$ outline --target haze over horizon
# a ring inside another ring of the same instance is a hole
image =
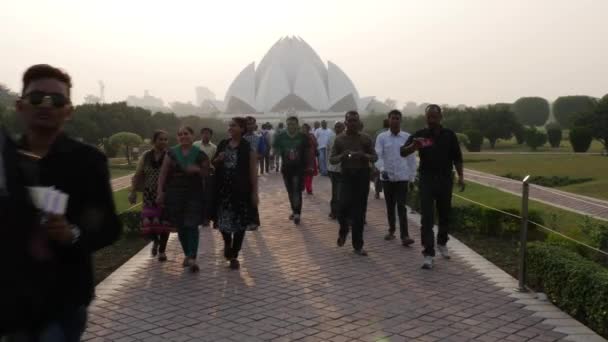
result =
[[[408,101],[474,105],[501,102],[512,102],[523,96],[541,96],[551,101],[561,95],[587,95],[601,97],[608,92],[608,26],[604,24],[608,0],[537,0],[533,1],[517,0],[506,2],[494,0],[440,0],[429,2],[405,0],[349,1],[310,1],[297,3],[274,0],[252,2],[248,1],[89,1],[57,0],[53,1],[5,0],[0,13],[0,48],[2,52],[0,67],[0,82],[19,92],[21,74],[30,64],[47,63],[64,68],[73,76],[75,102],[80,103],[87,94],[98,94],[97,80],[104,80],[106,101],[124,101],[128,95],[141,96],[145,90],[166,101],[194,102],[194,87],[207,86],[222,100],[233,78],[248,64],[255,61],[256,65],[279,38],[294,35],[303,38],[319,55],[325,63],[329,60],[337,64],[349,75],[360,95]]]

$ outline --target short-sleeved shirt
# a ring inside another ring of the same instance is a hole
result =
[[[291,136],[285,131],[276,136],[274,140],[274,148],[277,154],[281,155],[282,161],[282,172],[299,173],[303,173],[307,166],[307,158],[310,146],[308,137],[306,134],[299,132],[295,135]]]
[[[251,147],[251,150],[259,154],[263,154],[263,151],[261,150],[263,147],[260,143],[261,137],[262,136],[256,133],[252,133],[250,134],[244,134],[243,138],[248,141]]]
[[[419,172],[422,176],[427,175],[451,175],[454,165],[458,164],[462,164],[463,160],[462,154],[456,134],[451,130],[441,127],[437,133],[428,128],[420,130],[410,136],[405,145],[411,144],[415,138],[424,138],[423,147],[419,149],[419,155],[420,161]]]
[[[377,156],[371,138],[365,133],[358,132],[355,134],[344,133],[337,136],[334,143],[331,153],[331,157],[337,156],[346,151],[358,152],[362,152],[370,155]],[[343,160],[341,163],[342,170],[355,169],[366,169],[370,168],[370,162],[375,162],[376,158],[373,160],[368,160],[356,158]]]
[[[204,144],[201,140],[193,142],[195,143],[192,144],[197,147],[206,154],[209,159],[213,158],[215,155],[217,150],[217,146],[214,144],[210,142],[208,144]]]

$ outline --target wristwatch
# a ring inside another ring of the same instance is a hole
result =
[[[74,244],[79,241],[80,235],[81,237],[81,232],[80,228],[76,225],[71,225],[70,229],[72,234],[72,244]]]

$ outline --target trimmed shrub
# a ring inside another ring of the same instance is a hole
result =
[[[141,235],[141,211],[127,211],[119,214],[119,218],[123,225],[123,233],[128,236],[136,236]]]
[[[524,133],[525,137],[525,141],[528,146],[534,151],[539,147],[543,146],[547,141],[547,135],[544,133],[539,131],[535,128],[527,128]]]
[[[523,126],[524,125],[519,125],[514,128],[513,133],[515,137],[516,141],[518,145],[522,145],[525,141],[525,130]]]
[[[454,230],[464,233],[514,239],[519,239],[521,228],[521,219],[475,205],[466,205],[464,206],[457,206],[452,209],[452,222],[455,222]],[[546,236],[535,224],[529,223],[528,228],[529,240],[544,240]],[[540,224],[544,224],[541,214],[534,210],[530,210],[528,214],[529,220]],[[501,210],[519,216],[522,214],[519,209],[512,208],[500,209]]]
[[[576,127],[571,129],[569,135],[569,139],[574,151],[574,152],[581,153],[587,152],[591,144],[592,140],[592,132],[590,128],[584,127]]]
[[[572,178],[568,176],[531,176],[529,181],[534,184],[547,187],[560,187],[575,184],[579,184],[595,180],[592,178]],[[520,181],[524,178],[516,174],[508,173],[501,176],[503,177]]]
[[[469,152],[480,152],[483,142],[483,137],[482,133],[476,130],[470,130],[465,133],[468,139],[468,144],[466,145],[465,146]]]
[[[550,300],[563,310],[603,336],[608,338],[608,270],[591,261],[586,260],[572,252],[560,247],[543,243],[530,243],[528,250],[527,259],[529,282],[532,286],[545,292]]]
[[[551,124],[546,126],[546,128],[548,140],[552,148],[558,148],[560,145],[562,138],[562,130],[560,126],[556,124]]]
[[[466,135],[462,133],[456,133],[457,138],[459,142],[459,144],[464,145],[465,147],[469,144],[469,140],[467,136],[468,135]]]

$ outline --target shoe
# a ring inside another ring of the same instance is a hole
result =
[[[238,259],[231,259],[230,262],[230,269],[236,270],[240,268],[240,261],[239,263]]]
[[[425,256],[424,258],[424,262],[422,266],[422,269],[426,269],[429,270],[433,268],[433,257],[431,256]]]
[[[394,233],[389,232],[384,238],[386,241],[390,241],[395,239],[396,238],[394,234]]]
[[[368,256],[368,253],[363,249],[356,249],[355,248],[354,253],[360,256]]]
[[[376,193],[375,195],[375,199],[378,199],[376,200],[380,199],[380,197],[379,193]]]
[[[313,195],[313,194],[312,190],[311,192],[307,192],[308,195]]]
[[[294,220],[294,216],[296,216],[292,213],[289,217],[289,220],[292,221]]]
[[[339,237],[337,240],[337,246],[339,247],[343,247],[345,243],[346,238],[344,237]]]
[[[154,242],[151,250],[151,255],[152,257],[156,257],[158,253],[159,246],[157,242]]]
[[[297,225],[299,225],[301,221],[300,215],[299,214],[295,214],[294,217],[294,223]]]
[[[165,253],[159,253],[158,257],[158,261],[160,262],[164,262],[167,261],[167,257]]]
[[[183,266],[184,268],[190,266],[190,258],[188,257],[186,257],[183,262],[182,264],[182,268]]]
[[[451,257],[449,253],[448,249],[446,245],[437,245],[437,248],[442,257],[446,259],[451,259]]]
[[[192,262],[190,266],[189,265],[189,269],[191,273],[195,273],[199,271],[200,269],[197,263],[193,260],[192,261]]]
[[[415,241],[412,239],[408,237],[407,237],[403,239],[402,240],[402,244],[404,247],[408,247],[414,243]]]
[[[249,231],[257,231],[259,228],[259,226],[255,224],[252,224],[248,226],[247,229]]]
[[[336,219],[336,215],[332,213],[331,213],[327,216],[331,219],[334,220]]]
[[[230,254],[230,249],[228,247],[224,247],[224,257],[228,262],[231,259]]]

